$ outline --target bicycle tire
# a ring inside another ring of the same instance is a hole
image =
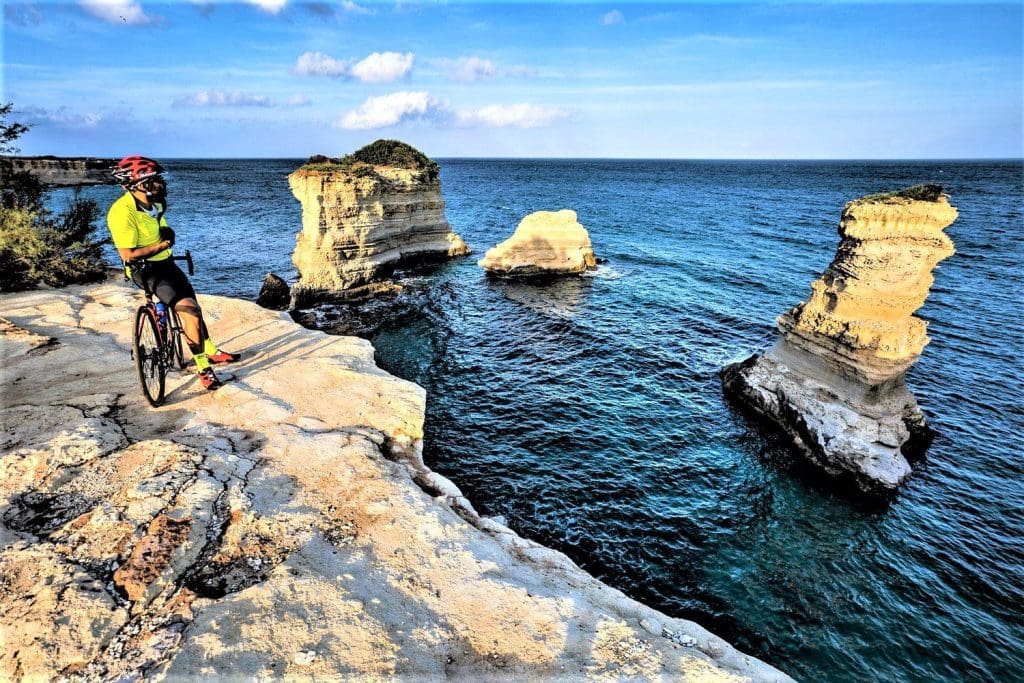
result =
[[[171,343],[172,361],[178,370],[184,370],[186,367],[183,344],[183,333],[180,319],[176,311],[171,309],[170,313],[172,323],[169,328],[168,333],[170,336]]]
[[[142,306],[137,310],[133,332],[133,355],[140,387],[150,406],[157,407],[163,403],[165,395],[166,364],[164,358],[164,351],[161,345],[157,324],[148,306]]]

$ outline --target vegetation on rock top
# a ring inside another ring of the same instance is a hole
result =
[[[323,155],[311,156],[301,170],[329,171],[340,170],[348,170],[358,176],[376,175],[372,166],[387,166],[422,172],[430,181],[437,177],[439,169],[438,165],[417,149],[401,141],[380,139],[361,148],[353,153],[340,158],[333,158]]]
[[[855,203],[870,202],[878,202],[893,199],[906,199],[920,201],[934,202],[939,200],[943,193],[942,186],[935,184],[923,184],[892,192],[869,195],[854,201]]]

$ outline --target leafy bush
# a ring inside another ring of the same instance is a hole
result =
[[[333,158],[322,155],[314,155],[309,158],[303,168],[307,170],[328,171],[342,169],[351,170],[359,177],[374,175],[372,166],[389,166],[421,172],[421,176],[428,180],[435,180],[439,173],[438,165],[417,149],[401,141],[381,139],[367,145],[353,153],[340,158]]]
[[[907,199],[919,201],[935,202],[942,196],[943,190],[942,186],[935,184],[923,184],[907,188],[902,190],[865,196],[858,201],[867,202],[883,202],[890,199]]]
[[[44,211],[36,212],[23,209],[0,208],[0,291],[15,291],[33,288],[41,282],[56,287],[79,283],[100,281],[105,277],[106,269],[102,251],[103,241],[94,238],[95,221],[99,214],[99,208],[93,200],[76,198],[63,213],[53,216]]]
[[[380,139],[356,151],[350,156],[356,160],[370,164],[391,166],[413,170],[426,170],[437,167],[436,163],[432,161],[421,152],[409,145],[397,140],[388,140]]]
[[[105,240],[94,236],[99,209],[94,201],[76,196],[62,213],[55,215],[43,206],[43,189],[41,183],[30,173],[14,171],[9,159],[0,158],[0,287],[0,291],[14,291],[32,288],[41,283],[57,287],[75,283],[99,281],[104,278],[106,269],[102,249]],[[29,129],[21,124],[7,122],[7,116],[13,108],[12,104],[0,105],[0,152],[9,154],[17,151],[11,143]]]
[[[41,233],[34,224],[34,214],[28,210],[0,208],[0,291],[14,291],[35,287],[42,279],[40,267],[48,250]]]

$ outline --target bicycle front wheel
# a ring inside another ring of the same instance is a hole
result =
[[[148,306],[141,306],[136,313],[133,337],[133,356],[140,386],[147,401],[154,407],[161,405],[164,399],[166,368],[156,322]]]

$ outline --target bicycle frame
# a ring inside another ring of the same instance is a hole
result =
[[[166,310],[162,323],[156,311],[157,296],[144,287],[145,304],[139,307],[135,315],[131,351],[141,388],[147,401],[154,407],[161,405],[164,399],[166,373],[169,368],[176,365],[180,370],[185,368],[183,345],[184,331],[177,313],[172,309]],[[175,260],[187,260],[189,275],[195,274],[190,252],[186,251],[185,256],[171,257]],[[128,280],[128,268],[132,262],[126,262],[125,276]]]

